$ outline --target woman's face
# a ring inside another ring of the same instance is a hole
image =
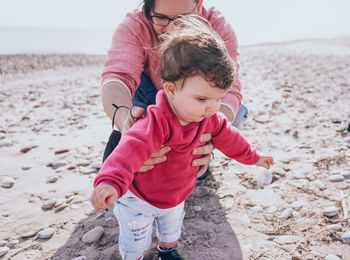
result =
[[[171,24],[167,18],[174,18],[177,16],[187,14],[197,14],[196,1],[194,0],[154,0],[154,7],[150,14],[154,17],[152,18],[153,26],[158,36],[166,32],[172,26],[166,25],[168,22]]]

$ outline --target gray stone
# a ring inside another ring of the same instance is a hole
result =
[[[104,232],[104,228],[102,226],[98,226],[96,227],[85,234],[84,235],[82,238],[82,241],[86,243],[92,243],[98,241],[103,234]]]
[[[275,242],[281,245],[290,244],[294,244],[299,243],[302,239],[301,237],[290,235],[280,235],[282,236],[278,236],[274,238],[274,242]]]
[[[196,186],[194,192],[193,190],[193,195],[197,197],[204,197],[209,194],[209,189],[205,186]]]
[[[33,237],[39,232],[35,231],[31,231],[33,232],[28,232],[24,234],[20,235],[22,236],[20,237],[24,239]]]
[[[96,173],[96,169],[94,168],[83,167],[79,167],[80,174],[81,173],[85,175],[92,174],[92,173]]]
[[[6,246],[4,247],[0,247],[0,257],[5,255],[9,252],[10,248]]]
[[[344,179],[350,179],[350,170],[348,169],[344,169],[340,171],[340,174],[344,176]]]
[[[310,173],[311,174],[306,175],[306,178],[310,181],[314,181],[316,178],[314,175]]]
[[[284,210],[283,209],[282,215],[281,213],[280,218],[286,219],[286,220],[290,218],[293,214],[293,209],[289,208],[288,208]]]
[[[292,208],[288,208],[284,210],[280,216],[280,218],[282,218],[286,220],[291,217],[293,213],[293,209]]]
[[[328,217],[332,217],[337,215],[338,213],[338,208],[334,206],[329,206],[331,207],[327,207],[323,209],[323,214]]]
[[[47,239],[51,238],[54,234],[55,233],[55,229],[53,228],[47,228],[43,230],[38,233],[37,238],[42,239]]]
[[[52,167],[50,168],[56,169],[60,167],[64,166],[68,164],[66,161],[58,161],[56,162],[50,163],[46,166],[48,167]]]
[[[5,139],[6,135],[4,133],[0,132],[0,140]]]
[[[267,211],[267,212],[271,213],[275,213],[277,211],[277,207],[273,205],[274,206],[270,206]]]
[[[2,177],[1,186],[1,187],[6,188],[10,188],[15,184],[15,180],[13,178],[9,177],[4,177],[3,179]]]
[[[278,175],[282,177],[286,176],[286,171],[283,169],[279,167],[274,167],[274,169],[272,171],[273,173]]]
[[[338,224],[331,224],[327,226],[327,229],[333,231],[341,231],[342,230],[342,226]]]
[[[100,169],[102,165],[102,163],[100,162],[95,162],[91,164],[90,167],[96,169]]]
[[[347,232],[342,235],[342,239],[345,240],[346,243],[350,244],[350,231]]]
[[[293,209],[298,211],[299,210],[303,207],[303,203],[300,201],[296,201],[291,204],[291,205]]]
[[[329,178],[329,181],[334,182],[340,182],[344,180],[344,175],[340,174],[333,174],[335,175],[331,175]]]
[[[51,199],[49,200],[44,202],[42,206],[43,211],[44,210],[48,210],[53,208],[56,202],[56,199]]]
[[[4,240],[0,240],[0,247],[6,246],[8,242]]]
[[[47,181],[45,182],[50,183],[55,183],[58,179],[58,177],[56,176],[48,176],[47,179]]]
[[[85,260],[88,258],[85,256],[80,256],[78,257],[77,257],[71,260]]]
[[[253,212],[258,213],[263,212],[263,208],[261,206],[255,205],[257,206],[253,206],[251,209]]]
[[[10,140],[1,140],[0,143],[0,148],[3,147],[7,147],[12,145],[12,141]]]
[[[338,257],[335,255],[330,255],[332,254],[328,255],[325,257],[325,260],[340,260],[342,259]]]
[[[7,245],[7,247],[12,248],[18,244],[19,244],[19,240],[17,239],[13,240],[11,240]]]
[[[260,187],[271,184],[273,177],[271,172],[265,169],[261,169],[261,170],[257,172],[256,179],[256,183],[258,187]]]

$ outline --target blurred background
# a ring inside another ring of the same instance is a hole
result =
[[[114,0],[0,0],[0,54],[33,53],[74,53],[105,54],[109,47],[114,29],[122,20],[126,13],[141,6],[141,0],[130,0],[126,1]],[[280,42],[303,39],[325,39],[350,36],[350,0],[345,0],[203,0],[206,7],[215,6],[224,14],[235,30],[240,45],[251,45],[274,42]]]

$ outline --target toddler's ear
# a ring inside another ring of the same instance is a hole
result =
[[[176,86],[173,82],[166,82],[163,84],[163,88],[168,98],[171,99],[173,98],[175,94]]]

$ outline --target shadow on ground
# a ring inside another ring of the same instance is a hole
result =
[[[208,188],[214,181],[212,175],[208,179],[198,183],[195,191],[187,200],[185,206],[186,215],[182,229],[182,234],[178,246],[179,250],[183,251],[188,255],[186,259],[203,260],[203,259],[238,260],[242,260],[242,254],[238,240],[231,226],[227,221],[225,217],[225,210],[221,205],[218,197],[213,189]],[[50,258],[54,260],[63,259],[72,259],[81,256],[85,256],[87,260],[98,259],[121,259],[117,246],[119,230],[117,222],[113,214],[112,209],[106,212],[91,212],[89,216],[78,224],[64,246],[58,249],[55,255]],[[97,226],[103,226],[105,230],[103,235],[98,242],[89,245],[84,243],[81,238],[87,232]],[[155,250],[156,238],[153,234],[153,242],[151,248],[145,254],[145,260],[157,259]]]

